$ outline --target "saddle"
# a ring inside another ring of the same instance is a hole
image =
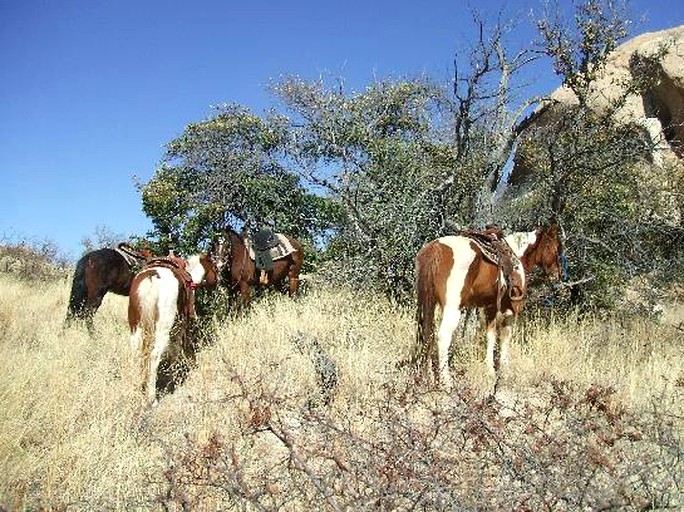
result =
[[[245,244],[255,265],[260,272],[260,284],[264,285],[268,285],[268,273],[273,269],[274,261],[285,257],[295,251],[287,238],[283,235],[279,234],[268,228],[264,228],[245,238]]]
[[[255,251],[261,252],[265,252],[270,250],[277,246],[279,242],[277,238],[275,233],[270,229],[264,228],[252,234],[252,241]]]
[[[502,295],[507,290],[510,301],[521,301],[524,297],[524,292],[519,294],[518,290],[524,290],[524,285],[522,277],[524,270],[521,262],[505,239],[504,231],[497,226],[488,226],[484,231],[474,230],[461,230],[460,235],[469,238],[478,246],[484,258],[498,267],[500,285],[497,300],[497,304],[499,311]]]
[[[131,268],[136,269],[141,268],[145,263],[147,259],[146,255],[139,251],[126,242],[123,242],[118,244],[114,250],[120,254],[124,258],[126,262]]]
[[[183,286],[185,294],[182,298],[182,303],[185,307],[185,312],[189,318],[196,319],[195,300],[195,290],[198,286],[193,280],[191,275],[186,269],[186,261],[172,254],[164,257],[155,257],[146,261],[145,268],[157,267],[161,267],[169,269]]]

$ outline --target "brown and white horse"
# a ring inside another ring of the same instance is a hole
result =
[[[505,237],[506,241],[524,269],[524,273],[515,269],[517,259],[513,258],[512,280],[506,284],[499,266],[486,258],[480,246],[467,236],[447,236],[431,241],[420,250],[416,257],[416,276],[418,336],[413,358],[418,367],[425,373],[430,365],[444,387],[449,388],[451,384],[448,357],[453,334],[460,322],[463,310],[481,308],[484,314],[487,344],[486,362],[490,374],[496,374],[494,355],[497,338],[500,342],[499,367],[506,369],[509,363],[509,347],[514,323],[523,306],[528,277],[535,267],[542,267],[548,279],[559,279],[561,275],[561,244],[558,234],[558,226],[554,224],[531,232],[514,233]],[[437,334],[436,347],[434,337],[434,316],[437,305],[441,308],[442,315]]]
[[[131,284],[128,313],[128,317],[131,334],[130,342],[132,351],[139,358],[142,388],[151,404],[157,398],[157,375],[162,357],[167,354],[191,356],[192,344],[189,331],[190,323],[195,319],[194,298],[194,290],[199,286],[214,286],[217,282],[217,272],[211,257],[200,253],[185,260],[175,257],[156,258],[149,261],[145,268],[135,275]]]

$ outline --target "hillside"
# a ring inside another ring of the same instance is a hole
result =
[[[0,420],[0,506],[9,510],[276,510],[378,510],[418,509],[569,510],[676,508],[684,506],[684,380],[683,337],[671,324],[684,312],[680,304],[663,323],[569,316],[564,320],[524,315],[514,337],[512,376],[491,396],[491,384],[485,376],[483,348],[475,339],[459,340],[453,364],[460,381],[452,393],[436,391],[429,383],[416,383],[408,370],[398,365],[408,354],[414,336],[413,311],[402,310],[375,296],[315,287],[295,302],[279,296],[262,299],[246,317],[213,321],[214,332],[183,386],[150,409],[133,383],[134,367],[128,344],[125,298],[108,295],[95,320],[100,333],[92,340],[81,328],[61,329],[69,289],[67,280],[28,284],[6,274],[0,276],[0,390],[3,405]],[[310,350],[314,338],[335,364],[338,380],[325,407]]]

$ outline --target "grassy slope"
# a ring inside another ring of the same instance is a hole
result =
[[[2,276],[0,280],[0,462],[0,503],[13,509],[60,508],[106,509],[159,508],[161,503],[182,503],[178,489],[187,489],[169,475],[183,475],[189,481],[219,481],[223,476],[206,474],[187,459],[196,447],[230,446],[232,465],[239,464],[247,481],[288,453],[287,444],[251,435],[260,424],[259,410],[278,416],[275,424],[297,430],[306,417],[309,401],[317,395],[316,375],[310,359],[293,345],[299,332],[316,338],[337,364],[340,380],[335,399],[325,417],[349,428],[349,432],[377,432],[378,411],[386,399],[385,384],[410,382],[410,376],[396,364],[407,356],[414,336],[413,311],[399,311],[386,302],[339,291],[315,290],[296,302],[277,297],[259,301],[250,315],[234,321],[216,322],[215,342],[199,353],[197,366],[177,392],[162,399],[159,406],[149,411],[134,386],[134,366],[129,352],[125,298],[109,295],[95,319],[100,335],[91,340],[82,328],[61,329],[69,290],[67,281],[30,285]],[[500,396],[512,407],[529,397],[542,394],[548,382],[566,381],[580,391],[597,384],[616,389],[613,399],[637,415],[657,407],[669,417],[683,417],[684,341],[680,333],[670,327],[639,321],[624,327],[617,322],[571,319],[544,324],[528,319],[519,328],[514,338],[513,374]],[[483,350],[476,342],[460,340],[454,363],[473,399],[485,396],[490,387],[484,375]],[[223,494],[216,487],[194,503],[226,508]],[[281,483],[266,483],[263,488],[277,498]],[[679,306],[668,321],[674,321],[684,310]],[[681,436],[681,420],[673,431]]]

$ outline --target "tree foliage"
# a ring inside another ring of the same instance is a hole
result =
[[[164,249],[175,247],[188,250],[198,246],[215,232],[227,226],[239,229],[244,226],[255,227],[267,222],[273,224],[280,230],[296,237],[313,238],[318,231],[326,227],[333,212],[325,200],[307,191],[300,183],[298,176],[287,167],[284,150],[288,139],[288,122],[282,116],[270,115],[262,118],[237,105],[226,105],[217,108],[215,115],[206,120],[188,125],[183,134],[168,144],[165,157],[152,180],[141,187],[144,211],[153,221],[156,236]]]
[[[642,66],[640,75],[600,109],[592,108],[590,100],[609,54],[627,34],[628,23],[624,5],[600,0],[587,0],[576,5],[572,22],[558,12],[547,11],[537,25],[542,43],[535,48],[514,49],[508,36],[516,27],[499,21],[491,25],[474,15],[477,36],[469,51],[455,55],[453,81],[442,85],[427,77],[378,80],[360,91],[347,91],[343,79],[309,80],[288,76],[272,83],[271,91],[284,109],[260,116],[239,105],[221,105],[209,119],[189,125],[181,136],[170,142],[164,159],[151,181],[141,187],[144,211],[151,217],[161,248],[193,249],[223,226],[255,226],[267,221],[280,230],[319,244],[326,274],[347,282],[375,286],[394,298],[408,297],[412,290],[414,256],[425,242],[461,227],[481,227],[493,221],[515,230],[532,229],[537,223],[556,219],[564,228],[573,279],[589,282],[575,289],[575,298],[599,306],[610,305],[610,293],[632,277],[668,265],[667,251],[683,237],[679,221],[672,222],[671,205],[660,192],[662,185],[647,179],[648,157],[653,142],[640,127],[622,122],[618,115],[630,93],[650,86],[648,66]],[[521,71],[542,56],[551,60],[558,75],[578,100],[572,108],[543,107],[542,123],[520,122],[524,112],[541,98],[521,96]],[[516,164],[535,171],[509,188],[502,201],[496,202],[505,177],[503,170],[517,142]],[[681,198],[681,180],[672,179],[671,185]]]
[[[515,122],[525,108],[510,111],[512,77],[531,58],[526,50],[509,57],[505,39],[510,28],[498,23],[490,32],[477,17],[479,36],[464,70],[456,70],[452,85],[440,85],[426,78],[377,81],[361,92],[346,94],[342,81],[327,83],[324,79],[311,83],[292,76],[274,84],[272,90],[292,113],[295,124],[292,153],[303,176],[337,202],[343,214],[328,251],[333,261],[340,263],[334,271],[335,275],[357,282],[372,281],[390,295],[400,297],[412,290],[414,257],[423,244],[460,226],[482,225],[491,220],[491,197],[502,178],[500,172],[513,144]]]

